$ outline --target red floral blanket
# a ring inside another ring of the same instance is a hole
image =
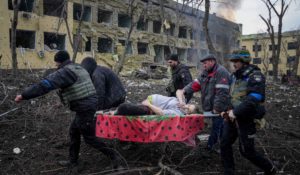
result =
[[[104,114],[97,115],[96,128],[96,136],[101,138],[112,139],[118,139],[124,141],[141,142],[145,143],[152,142],[159,142],[178,141],[180,142],[190,140],[198,133],[203,129],[204,125],[204,119],[203,115],[190,115],[182,117],[178,116],[153,116],[155,115],[147,116],[112,116]]]

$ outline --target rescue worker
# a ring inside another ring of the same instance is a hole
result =
[[[80,148],[81,136],[82,135],[86,143],[100,151],[111,159],[114,168],[118,168],[120,159],[118,154],[95,136],[95,130],[94,115],[96,111],[97,103],[97,97],[95,89],[87,71],[79,65],[71,62],[69,55],[67,51],[59,51],[54,55],[54,60],[58,69],[46,77],[38,83],[29,87],[23,91],[21,95],[16,95],[15,101],[19,102],[23,100],[27,100],[41,96],[55,89],[59,89],[59,95],[62,101],[65,105],[69,106],[70,110],[75,111],[76,113],[75,117],[71,124],[69,132],[71,141],[69,151],[69,161],[59,161],[59,164],[63,166],[67,166],[71,169],[75,169],[78,164],[78,160]]]
[[[184,87],[182,95],[187,96],[185,95],[192,94],[195,92],[201,91],[201,96],[202,110],[205,112],[211,112],[216,114],[220,114],[222,112],[227,110],[230,103],[229,90],[229,82],[230,74],[223,66],[218,64],[214,55],[209,54],[201,59],[200,61],[202,64],[204,69],[202,73],[191,83]],[[213,117],[212,120],[212,127],[210,135],[208,140],[207,147],[208,151],[218,150],[214,147],[217,142],[218,142],[221,135],[221,130],[223,122],[222,117]]]
[[[125,102],[126,94],[126,92],[124,86],[123,86],[121,81],[117,75],[110,69],[106,67],[97,65],[96,60],[91,57],[87,57],[83,59],[81,63],[82,67],[86,69],[90,75],[90,76],[95,87],[98,98],[98,104],[97,109],[99,110],[103,110],[108,109],[119,106],[120,104]]]
[[[224,123],[222,136],[221,139],[221,157],[225,175],[233,175],[235,167],[234,164],[232,145],[238,137],[239,141],[239,149],[242,155],[255,165],[264,170],[266,175],[271,175],[276,173],[276,169],[270,161],[256,152],[254,145],[254,139],[256,131],[254,119],[261,119],[265,113],[265,109],[261,104],[265,99],[265,78],[261,71],[257,66],[249,64],[251,60],[249,52],[245,50],[241,50],[233,53],[230,59],[233,64],[235,71],[232,75],[231,80],[231,98],[232,109],[227,112],[228,113],[223,112],[222,115],[224,118],[228,116]]]
[[[171,69],[171,79],[166,89],[168,96],[172,97],[176,97],[176,92],[178,89],[182,89],[191,82],[192,82],[192,77],[188,67],[180,62],[177,54],[172,54],[167,58],[167,62]],[[190,94],[186,96],[186,102],[188,103],[192,97],[192,94]]]

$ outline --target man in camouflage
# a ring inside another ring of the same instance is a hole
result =
[[[239,139],[239,149],[242,155],[265,172],[266,175],[271,175],[276,173],[276,169],[270,161],[257,153],[254,146],[254,139],[256,131],[256,127],[255,120],[261,119],[265,113],[265,109],[262,105],[265,99],[265,78],[261,71],[257,66],[249,64],[251,59],[248,51],[244,50],[234,52],[229,59],[233,63],[235,71],[232,75],[231,80],[231,98],[232,109],[226,112],[223,112],[222,115],[225,119],[223,129],[221,140],[221,157],[225,175],[234,175],[234,162],[232,145],[238,137]]]

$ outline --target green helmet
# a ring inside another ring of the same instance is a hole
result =
[[[250,54],[248,50],[236,50],[238,51],[233,51],[233,54],[231,54],[229,60],[232,61],[241,60],[241,61],[246,63],[250,63],[251,59],[251,58]]]

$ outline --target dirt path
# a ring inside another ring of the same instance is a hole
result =
[[[68,128],[72,117],[72,113],[61,106],[58,98],[55,93],[19,104],[13,102],[15,95],[30,84],[35,82],[41,74],[23,73],[14,82],[7,72],[0,69],[0,174],[67,174],[68,170],[59,166],[56,161],[66,159],[68,155]],[[290,87],[273,84],[268,84],[266,105],[268,110],[266,118],[268,122],[268,126],[264,129],[259,131],[257,142],[258,150],[274,161],[283,174],[290,174],[294,175],[299,174],[300,168],[300,110],[299,87]],[[220,174],[222,168],[219,155],[215,153],[207,153],[204,148],[205,142],[199,142],[196,148],[188,147],[180,143],[173,143],[163,144],[155,143],[151,144],[123,143],[108,140],[106,142],[120,152],[126,160],[130,169],[122,172],[124,174],[155,174],[161,171],[163,166],[165,166],[161,174],[171,174],[168,168],[185,175],[206,174]],[[109,160],[100,153],[82,143],[80,158],[79,174],[115,174],[111,169]],[[147,95],[156,93],[163,94],[167,80],[141,80],[122,78],[128,90],[128,102],[139,102],[148,96]],[[255,174],[260,171],[247,161],[241,157],[238,151],[237,144],[234,148],[235,154],[237,174]],[[20,153],[14,153],[14,149],[19,147]],[[196,97],[193,102],[198,102],[200,97]],[[206,133],[209,128],[202,132]]]

